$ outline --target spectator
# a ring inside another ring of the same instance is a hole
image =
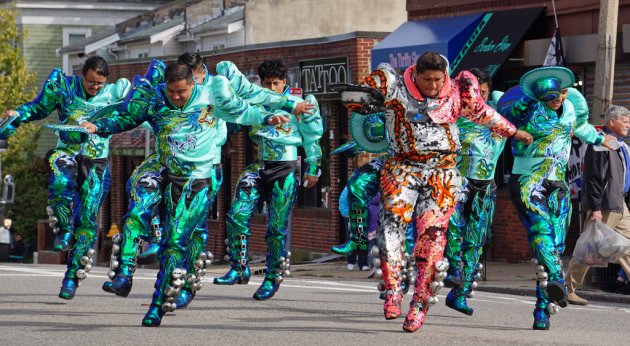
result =
[[[4,219],[3,225],[0,228],[0,262],[9,262],[9,257],[11,237],[11,231],[10,233],[11,223],[12,223],[10,219]]]
[[[621,145],[617,150],[595,151],[592,145],[588,145],[584,160],[584,168],[582,197],[582,203],[586,210],[585,227],[591,222],[601,221],[612,228],[623,236],[630,238],[630,213],[624,199],[630,191],[630,149],[623,141],[623,137],[627,136],[630,125],[630,111],[624,107],[612,105],[607,110],[605,116],[606,123],[603,132],[616,137]],[[578,296],[575,291],[582,284],[590,266],[580,264],[573,258],[569,265],[566,278],[569,303],[579,305],[587,305],[588,301]],[[630,255],[625,255],[619,259],[619,263],[626,272],[630,271]]]
[[[14,240],[11,245],[11,249],[10,254],[12,255],[19,256],[23,256],[25,252],[25,244],[23,238],[21,234],[17,234],[14,236]]]

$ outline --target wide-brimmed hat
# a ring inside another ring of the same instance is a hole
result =
[[[524,94],[531,98],[545,102],[552,100],[558,97],[562,89],[565,89],[573,86],[575,79],[573,72],[567,68],[555,66],[548,66],[535,69],[528,72],[521,77],[519,84]]]
[[[89,134],[87,129],[80,126],[75,125],[57,124],[46,124],[45,127],[49,129],[53,130],[57,132],[61,141],[65,144],[69,145],[85,143],[89,139]]]
[[[353,112],[350,121],[350,132],[353,138],[363,150],[373,153],[387,152],[389,146],[386,131],[386,127],[384,121],[384,113],[375,113],[367,115],[363,115]]]

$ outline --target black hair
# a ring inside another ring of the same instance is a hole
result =
[[[97,55],[92,56],[86,60],[82,68],[82,72],[85,77],[89,70],[93,70],[99,75],[106,77],[109,75],[109,68],[108,64],[105,59]]]
[[[168,85],[168,83],[177,82],[181,80],[185,80],[190,83],[194,81],[193,72],[190,66],[184,63],[175,62],[168,65],[165,71],[165,81]]]
[[[468,71],[470,72],[477,78],[479,85],[486,83],[488,84],[489,89],[491,89],[491,79],[486,70],[484,69],[477,68],[473,68]]]
[[[288,70],[286,66],[281,59],[270,59],[265,61],[259,65],[258,70],[258,74],[261,80],[268,78],[277,78],[282,80],[287,78]]]
[[[177,63],[182,63],[187,65],[194,71],[196,71],[202,68],[204,63],[203,58],[201,57],[199,53],[195,52],[191,53],[187,52],[182,54],[177,58]]]
[[[417,60],[416,63],[416,73],[422,73],[428,70],[435,71],[441,71],[446,73],[448,63],[445,58],[438,53],[433,51],[423,53]]]

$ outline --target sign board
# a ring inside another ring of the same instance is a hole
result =
[[[301,88],[297,88],[291,87],[290,90],[290,94],[298,97],[303,98],[303,89]]]
[[[486,13],[458,54],[451,64],[451,75],[456,76],[461,70],[468,70],[475,67],[486,69],[493,76],[504,62],[511,54],[532,25],[544,10],[541,6],[536,8],[530,8]]]
[[[313,94],[319,100],[338,100],[340,97],[339,93],[331,90],[330,86],[334,84],[351,82],[347,57],[338,57],[336,58],[330,58],[311,60],[304,60],[299,62],[301,87],[305,95]]]

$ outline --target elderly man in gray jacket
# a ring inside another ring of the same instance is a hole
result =
[[[626,204],[626,198],[630,189],[630,149],[622,140],[628,133],[630,126],[630,111],[624,107],[611,105],[606,112],[604,132],[618,138],[621,144],[620,148],[611,151],[607,150],[601,151],[594,150],[593,145],[588,145],[584,160],[584,167],[582,193],[582,201],[583,207],[586,211],[585,220],[585,226],[594,221],[601,221],[626,237],[630,239],[630,213]],[[590,266],[583,265],[572,259],[569,265],[566,279],[569,303],[579,305],[587,305],[588,301],[580,297],[575,293],[575,289],[581,286]],[[618,261],[626,272],[630,272],[630,255],[626,255]]]

